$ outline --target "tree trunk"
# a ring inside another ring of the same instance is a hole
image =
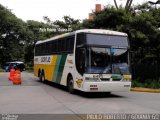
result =
[[[116,0],[114,0],[115,5],[118,10],[118,6]]]
[[[134,1],[132,0],[130,0],[130,2],[128,6],[129,11],[130,10],[132,2]]]
[[[132,2],[134,1],[132,0],[127,0],[125,8],[127,11],[130,10]]]
[[[127,0],[125,7],[126,10],[128,7],[129,1],[131,0]]]

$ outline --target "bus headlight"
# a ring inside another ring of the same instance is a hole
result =
[[[131,75],[123,75],[123,77],[122,81],[126,82],[130,82],[131,80]]]

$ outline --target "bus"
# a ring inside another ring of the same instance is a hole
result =
[[[37,79],[43,82],[47,80],[67,87],[67,88],[70,93],[74,93],[74,90],[77,90],[85,92],[107,92],[109,93],[115,91],[129,91],[131,86],[130,60],[129,53],[129,49],[130,47],[127,34],[121,32],[108,30],[98,29],[81,29],[83,30],[78,30],[70,33],[66,33],[43,41],[38,41],[35,46],[34,65],[34,74]]]

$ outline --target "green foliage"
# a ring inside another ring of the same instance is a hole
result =
[[[23,52],[22,54],[23,48],[21,45],[20,41],[24,40],[23,39],[23,35],[21,34],[23,30],[24,26],[24,25],[23,21],[19,19],[7,9],[0,5],[0,26],[0,57],[0,62],[3,63],[3,62],[15,59],[17,57],[19,59],[24,59],[22,58]]]
[[[139,63],[148,61],[148,57],[146,56],[152,56],[153,58],[151,62],[160,61],[160,52],[160,30],[157,29],[160,28],[160,8],[156,9],[146,3],[142,5],[134,6],[135,10],[133,9],[130,11],[126,11],[126,9],[122,8],[122,7],[117,10],[116,8],[112,7],[107,7],[103,10],[99,12],[96,12],[93,20],[84,20],[82,24],[83,28],[93,28],[108,29],[112,30],[121,31],[127,33],[129,37],[131,48],[132,53],[134,54],[134,58],[132,58],[132,63]]]
[[[80,21],[81,20],[75,20],[69,16],[64,16],[63,19],[65,21],[60,21],[58,20],[54,22],[53,22],[46,16],[44,17],[45,23],[32,20],[28,20],[27,22],[22,21],[22,20],[17,18],[11,11],[1,5],[0,6],[0,53],[0,64],[2,64],[9,61],[14,61],[18,60],[19,61],[23,61],[27,63],[28,64],[26,65],[31,64],[33,65],[34,47],[36,42],[40,40],[42,40],[55,36],[55,35],[69,31],[69,29],[74,30],[80,29],[81,26]],[[68,31],[57,31],[60,29],[65,29]]]
[[[128,0],[126,1],[125,10],[128,11],[129,11],[131,7],[133,0]],[[120,5],[119,7],[116,0],[115,0],[114,1],[116,9],[122,8]]]
[[[133,89],[135,87],[142,87],[146,88],[159,89],[160,87],[160,79],[159,81],[155,80],[149,80],[151,79],[144,80],[146,81],[142,83],[139,79],[135,79],[137,80],[132,80],[132,85]]]
[[[63,32],[61,30],[63,29],[67,31],[65,32],[69,32],[74,31],[80,29],[80,20],[76,19],[76,20],[72,18],[69,16],[64,16],[63,19],[63,21],[57,20],[53,22],[53,24],[57,30],[57,32],[61,32],[59,33]]]
[[[22,20],[17,18],[11,11],[0,5],[0,63],[3,63],[7,61],[17,60],[21,60],[30,63],[33,59],[33,51],[35,43],[39,40],[43,40],[64,32],[59,31],[57,30],[61,29],[66,29],[68,32],[71,28],[72,31],[83,28],[102,29],[107,29],[121,31],[127,33],[129,37],[131,48],[134,58],[132,58],[132,64],[137,63],[142,63],[147,61],[151,62],[160,61],[160,30],[157,28],[160,28],[160,8],[155,8],[145,3],[146,4],[136,6],[128,11],[128,8],[124,8],[120,7],[117,9],[111,6],[107,6],[104,10],[94,13],[95,15],[93,20],[84,19],[80,24],[80,20],[76,20],[69,16],[64,16],[62,21],[58,20],[56,21],[52,21],[46,16],[44,17],[45,23],[32,20],[28,20],[27,22],[22,21]],[[47,31],[48,27],[51,29],[56,29],[57,31]],[[148,60],[152,57],[152,61]],[[46,30],[41,32],[41,29]]]
[[[43,40],[47,38],[51,37],[55,35],[54,31],[46,31],[44,32],[39,30],[42,29],[52,28],[52,26],[41,22],[30,20],[26,22],[22,21],[22,20],[17,18],[12,12],[1,5],[0,6],[0,64],[2,64],[9,61],[14,61],[18,60],[19,61],[23,61],[28,62],[33,61],[33,51],[35,43],[39,40]]]
[[[139,82],[139,79],[135,79],[137,80],[132,80],[131,84],[132,82],[131,86],[132,88],[137,87],[144,87],[142,83]]]
[[[27,67],[26,70],[27,72],[34,73],[33,64],[32,67]]]

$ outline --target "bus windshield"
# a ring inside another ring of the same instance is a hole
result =
[[[129,74],[128,56],[128,50],[123,48],[105,48],[93,47],[89,47],[87,50],[87,54],[86,58],[89,58],[86,60],[87,66],[86,73],[96,73],[117,74]]]
[[[83,73],[94,74],[98,73],[97,74],[101,73],[108,74],[130,74],[129,69],[129,57],[128,47],[129,49],[128,37],[126,36],[111,35],[101,34],[85,33],[81,33],[77,35],[76,52],[76,67],[78,71],[82,76]]]

